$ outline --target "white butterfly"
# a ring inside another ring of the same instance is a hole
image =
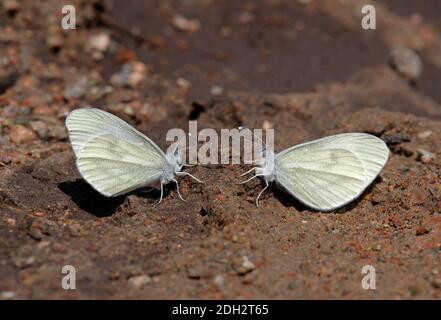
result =
[[[257,206],[259,198],[270,182],[274,181],[289,193],[307,206],[320,211],[331,211],[343,206],[360,196],[365,189],[372,183],[386,163],[389,155],[389,149],[383,141],[375,136],[363,133],[344,133],[323,138],[291,147],[277,154],[270,150],[263,150],[263,162],[240,176],[244,176],[254,170],[256,175],[241,183],[245,183],[257,177],[263,177],[266,186],[259,194],[256,200]]]
[[[76,156],[76,164],[81,175],[92,187],[105,196],[112,197],[124,194],[159,181],[161,186],[161,194],[159,202],[161,202],[163,195],[163,185],[172,182],[176,183],[179,197],[184,200],[180,194],[178,181],[174,178],[178,175],[189,175],[200,183],[201,181],[186,172],[181,172],[182,167],[181,158],[177,151],[177,144],[166,154],[150,139],[119,118],[100,109],[86,108],[73,110],[66,119],[66,124],[73,149]]]

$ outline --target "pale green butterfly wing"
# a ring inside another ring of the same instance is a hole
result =
[[[153,141],[116,116],[98,109],[76,109],[69,114],[66,121],[70,139],[77,161],[78,170],[84,179],[103,195],[111,197],[123,194],[149,184],[159,179],[167,163],[165,154]]]
[[[369,186],[379,173],[388,159],[389,151],[385,143],[380,139],[372,135],[361,133],[347,133],[327,137],[295,146],[285,150],[276,155],[276,181],[294,196],[309,207],[322,211],[330,211],[342,206],[355,199]]]

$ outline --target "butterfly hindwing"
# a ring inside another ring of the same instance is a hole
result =
[[[321,211],[330,211],[342,206],[359,196],[375,178],[382,169],[388,158],[389,150],[383,141],[372,135],[361,133],[346,133],[323,138],[289,148],[276,155],[276,181],[295,197],[308,206]]]

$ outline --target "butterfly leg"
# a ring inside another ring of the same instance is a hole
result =
[[[174,181],[177,187],[177,192],[180,199],[185,202],[186,200],[182,197],[180,193],[178,181],[176,179],[172,179],[172,181]]]
[[[163,196],[163,182],[161,182],[160,187],[161,191],[160,195],[160,199],[158,203],[158,204],[161,203]]]
[[[187,172],[178,172],[175,174],[180,175],[187,175],[194,179],[195,180],[200,183],[204,183],[204,182],[194,176]]]
[[[269,187],[268,181],[266,179],[265,182],[266,185],[261,191],[258,195],[256,199],[256,206],[259,207],[259,206],[258,202],[260,197],[265,190]]]

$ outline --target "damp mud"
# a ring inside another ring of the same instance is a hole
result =
[[[77,10],[77,30],[62,30],[60,26],[62,1],[23,1],[4,1],[0,10],[0,299],[428,299],[441,299],[441,22],[428,7],[438,5],[436,1],[368,1],[377,8],[377,30],[363,30],[360,26],[362,1],[167,1],[69,1]],[[114,113],[141,131],[166,150],[166,133],[173,128],[188,130],[188,120],[197,120],[199,128],[274,128],[276,152],[302,142],[341,132],[367,132],[384,140],[391,151],[388,162],[376,180],[359,199],[334,212],[322,213],[310,210],[273,184],[261,197],[257,208],[254,200],[264,184],[257,179],[240,186],[238,176],[251,167],[244,165],[202,165],[184,169],[205,182],[201,185],[188,177],[180,177],[181,202],[173,184],[167,185],[162,203],[158,204],[160,191],[137,190],[121,197],[105,198],[80,178],[64,124],[67,114],[75,108],[93,106]],[[361,286],[365,264],[376,267],[376,290],[366,290]],[[61,284],[65,264],[76,269],[76,290],[64,290]],[[393,61],[393,51],[405,49],[414,53],[409,60]]]

